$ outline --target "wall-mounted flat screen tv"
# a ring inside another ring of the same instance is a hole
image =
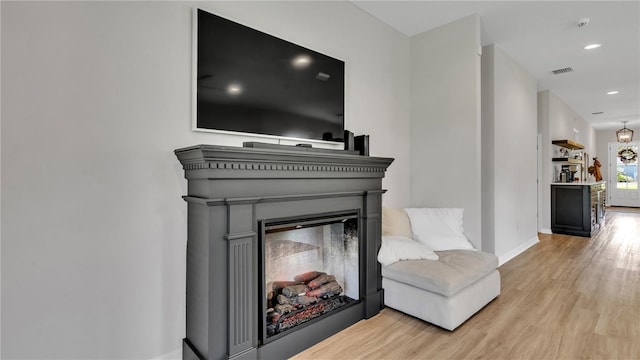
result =
[[[196,115],[194,121],[194,130],[239,132],[298,139],[323,140],[336,141],[344,136],[344,62],[309,49],[275,37],[223,18],[200,9],[196,9],[194,25],[196,40]]]

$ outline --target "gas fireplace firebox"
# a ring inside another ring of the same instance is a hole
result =
[[[176,150],[176,155],[182,164],[188,184],[187,204],[188,216],[186,294],[186,337],[183,342],[183,359],[280,359],[289,357],[359,321],[376,315],[383,306],[380,267],[376,259],[381,239],[381,217],[382,177],[393,159],[362,156],[348,151],[280,146],[260,147],[253,143],[245,147],[199,145]]]
[[[316,318],[357,302],[359,296],[358,215],[358,213],[316,215],[310,218],[294,219],[285,219],[277,221],[266,221],[261,236],[263,266],[259,268],[263,278],[261,285],[263,289],[262,293],[265,303],[260,307],[263,311],[262,343],[266,343],[283,332],[292,329]]]

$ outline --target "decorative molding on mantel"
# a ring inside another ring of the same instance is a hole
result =
[[[184,170],[241,170],[290,171],[333,172],[370,172],[383,174],[394,159],[354,155],[350,152],[337,151],[328,153],[297,148],[293,146],[282,149],[273,149],[242,147],[235,147],[212,145],[197,145],[175,150],[176,155],[182,164]]]
[[[225,235],[225,239],[228,240],[233,240],[249,238],[257,236],[257,233],[255,232],[246,232],[242,233],[232,234]]]
[[[217,206],[221,205],[245,203],[244,204],[288,201],[309,200],[324,198],[351,197],[352,196],[363,196],[367,193],[374,194],[384,194],[387,190],[370,190],[368,191],[333,192],[331,193],[305,194],[295,195],[269,196],[248,198],[231,198],[211,199],[192,196],[183,196],[183,199],[188,202],[198,203],[209,206]]]
[[[385,168],[359,166],[361,167],[347,166],[321,165],[289,164],[279,164],[275,163],[267,164],[263,163],[217,162],[202,162],[198,163],[190,163],[183,165],[183,170],[216,169],[241,170],[265,170],[288,171],[314,171],[367,172],[384,172]]]

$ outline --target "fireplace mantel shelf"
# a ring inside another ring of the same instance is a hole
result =
[[[363,156],[337,150],[330,152],[313,151],[312,149],[289,146],[279,149],[222,146],[214,145],[197,145],[176,150],[175,154],[181,162],[185,170],[210,169],[249,170],[294,171],[345,171],[368,172],[384,172],[394,159],[386,158]]]

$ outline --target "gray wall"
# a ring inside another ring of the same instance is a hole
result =
[[[532,76],[496,45],[483,46],[482,57],[482,212],[483,249],[495,253],[504,262],[537,242],[537,169],[535,165],[537,161],[537,82]]]
[[[472,15],[418,35],[411,38],[411,194],[410,205],[416,207],[459,207],[465,209],[464,218],[465,232],[476,248],[481,248],[481,192],[480,169],[481,165],[480,122],[480,58],[477,53],[480,33],[478,16]]]
[[[191,132],[191,30],[192,2],[2,2],[2,129],[1,136],[2,208],[2,358],[137,358],[178,357],[185,321],[185,269],[186,205],[180,196],[186,193],[186,181],[173,149],[196,144],[241,145],[244,140],[265,141],[257,138]],[[396,158],[383,182],[385,203],[398,206],[409,203],[409,39],[346,2],[209,2],[200,4],[206,9],[266,32],[346,61],[347,104],[346,109],[347,129],[371,135],[371,154]]]

